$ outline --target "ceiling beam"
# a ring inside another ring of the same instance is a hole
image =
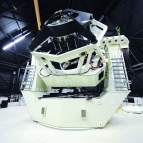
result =
[[[110,0],[108,6],[107,7],[100,18],[99,17],[99,22],[101,22],[104,18],[108,11],[114,4],[116,0]]]
[[[19,65],[10,63],[9,62],[1,61],[0,59],[0,65],[9,67],[14,68],[19,68]]]
[[[31,59],[32,58],[25,55],[21,54],[17,52],[16,52],[16,54],[24,57],[27,58]],[[8,49],[7,51],[12,52],[10,53],[15,53],[14,51]]]
[[[24,6],[25,4],[25,0],[18,0],[20,1],[16,1],[16,3],[11,4],[13,5],[17,8],[21,6]],[[4,14],[13,10],[15,9],[11,6],[9,7],[4,10],[0,12],[0,16]]]
[[[115,27],[117,26],[121,27],[119,28],[122,29],[122,26],[118,24],[115,20],[108,16],[108,18],[106,15],[106,19],[112,22],[115,26]],[[139,49],[141,48],[137,48],[137,45],[132,41],[129,42],[136,48],[136,49],[143,57],[143,54],[141,50]],[[124,28],[124,32],[125,36],[127,36],[128,39],[128,34],[126,30]]]
[[[15,21],[18,27],[22,34],[23,34],[23,32],[17,20],[16,21],[16,17],[12,9],[11,14],[12,14]],[[8,6],[11,7],[11,5],[14,6],[7,0],[5,0]]]
[[[0,60],[0,65],[12,68],[16,68],[17,69],[18,68],[25,69],[25,66],[20,65],[22,66],[15,64],[3,61]]]
[[[142,66],[143,64],[143,63],[139,63],[141,64],[136,64],[131,67],[135,67]]]
[[[9,35],[8,36],[5,32],[5,36],[8,37],[2,40],[1,41],[1,45],[4,46],[7,42],[13,41],[13,37],[14,38],[21,36],[21,31],[19,30],[14,33]],[[30,34],[33,30],[32,26],[30,25],[28,25],[23,28],[22,29],[24,35],[26,36]],[[1,29],[0,28],[0,30],[1,30]],[[8,40],[9,40],[10,41],[8,41]]]
[[[0,30],[9,40],[10,38],[9,37],[1,27],[0,26]]]
[[[4,15],[0,16],[8,19],[9,19],[18,21],[27,23],[32,25],[36,25],[35,24],[25,20],[15,18]]]
[[[7,87],[9,87],[9,84],[3,79],[4,78],[0,76],[1,80],[4,82]]]

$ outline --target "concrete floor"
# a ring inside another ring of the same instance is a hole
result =
[[[60,130],[47,127],[44,126],[32,121],[28,112],[26,106],[14,106],[16,107],[11,107],[3,109],[0,109],[0,143],[143,143],[143,114],[138,114],[126,113],[120,110],[119,111],[119,112],[114,114],[107,125],[102,129],[98,129],[76,130]]]

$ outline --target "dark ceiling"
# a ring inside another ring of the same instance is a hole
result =
[[[33,0],[0,0],[0,86],[0,90],[16,93],[18,91],[23,74],[26,63],[30,60],[31,56],[28,46],[33,38],[34,38],[38,31],[37,23],[36,18]],[[55,11],[63,9],[70,8],[91,13],[93,13],[95,19],[100,21],[108,26],[108,30],[105,36],[109,36],[118,35],[115,29],[118,25],[120,27],[121,33],[128,37],[130,41],[130,56],[132,65],[136,73],[140,75],[138,83],[136,86],[140,85],[143,91],[143,84],[140,83],[143,82],[142,76],[143,68],[141,64],[143,65],[143,5],[143,1],[141,0],[90,0],[39,0],[39,6],[41,21],[41,27],[44,23]],[[2,50],[3,46],[14,40],[17,36],[18,37],[22,35],[27,35],[24,40],[23,40],[7,50]],[[15,70],[16,74],[12,74]],[[1,86],[2,82],[3,86]]]

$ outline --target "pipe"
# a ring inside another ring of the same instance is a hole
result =
[[[41,25],[41,21],[40,16],[39,7],[38,0],[34,0],[34,4],[36,16],[38,28],[38,30],[41,30],[41,26],[40,28]]]

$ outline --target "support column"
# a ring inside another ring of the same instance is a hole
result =
[[[40,25],[41,27],[41,21],[40,16],[39,7],[38,0],[34,0],[34,3],[36,16],[38,28],[39,31],[41,29]]]

